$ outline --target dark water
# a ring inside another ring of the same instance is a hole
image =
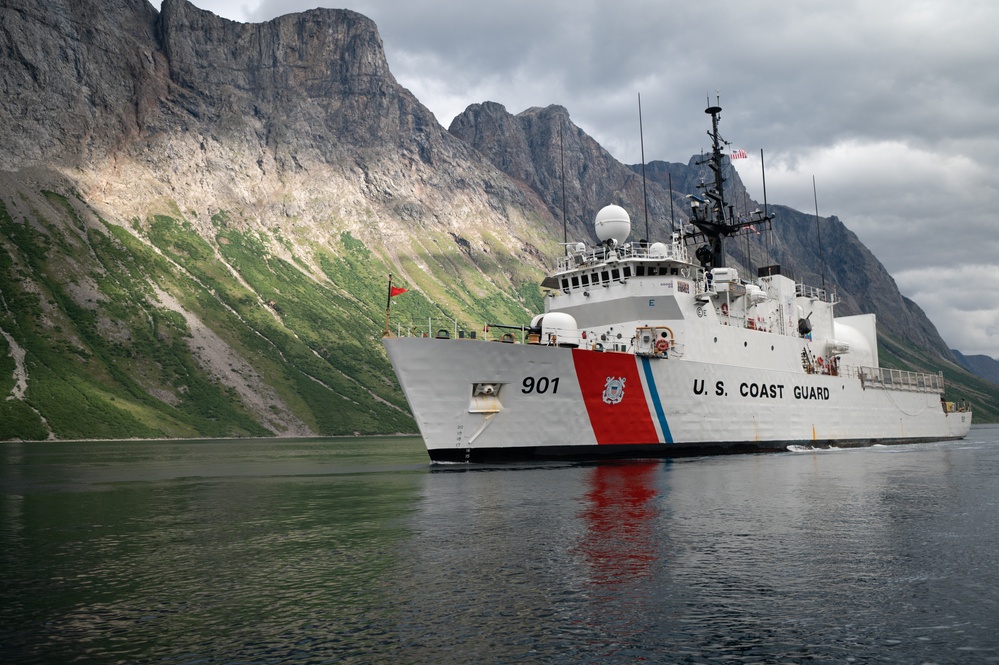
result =
[[[0,444],[0,663],[670,663],[745,662],[968,663],[999,662],[999,427],[979,427],[964,442],[607,465],[552,465],[508,468],[431,468],[419,439]]]

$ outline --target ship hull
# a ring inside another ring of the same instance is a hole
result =
[[[570,348],[455,339],[387,338],[383,341],[432,459],[437,462],[497,462],[665,457],[786,450],[791,445],[830,446],[862,446],[880,443],[908,443],[961,438],[968,434],[970,413],[944,411],[937,390],[900,389],[866,385],[862,378],[801,373],[766,367],[767,358],[756,357],[744,366]]]

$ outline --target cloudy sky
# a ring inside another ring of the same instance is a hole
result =
[[[999,3],[992,0],[753,0],[645,0],[496,0],[487,4],[465,0],[193,0],[194,4],[231,20],[256,22],[319,6],[348,8],[372,18],[378,26],[393,73],[445,126],[469,104],[495,100],[515,114],[531,106],[564,105],[575,122],[625,164],[641,162],[637,97],[641,93],[646,159],[684,162],[707,147],[705,101],[721,95],[723,136],[751,156],[735,163],[755,199],[762,200],[760,149],[765,152],[768,201],[814,212],[812,177],[816,182],[819,214],[838,216],[883,262],[903,292],[925,310],[949,345],[966,353],[999,357],[999,109]]]

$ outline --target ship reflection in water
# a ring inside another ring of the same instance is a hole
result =
[[[650,575],[652,563],[662,555],[656,551],[656,531],[653,524],[659,512],[655,499],[658,493],[654,486],[657,471],[663,466],[663,462],[634,462],[592,467],[586,480],[588,488],[581,516],[586,525],[586,531],[579,548],[585,556],[594,584],[620,584]]]

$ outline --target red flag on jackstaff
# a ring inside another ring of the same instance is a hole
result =
[[[393,336],[389,329],[389,321],[391,302],[391,298],[401,294],[407,292],[407,289],[400,287],[396,287],[392,285],[392,275],[389,273],[388,284],[388,292],[386,304],[386,309],[385,328],[382,335],[385,337]]]

